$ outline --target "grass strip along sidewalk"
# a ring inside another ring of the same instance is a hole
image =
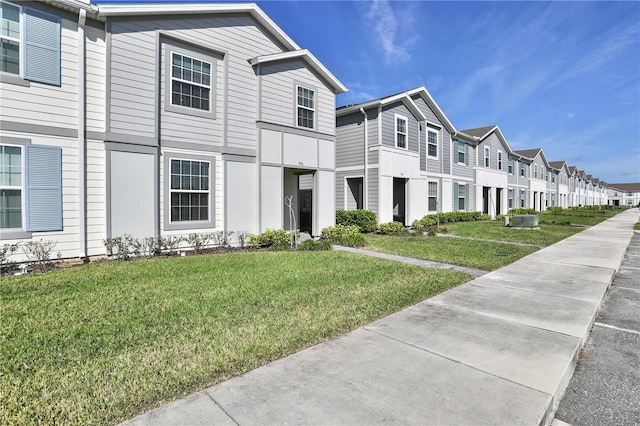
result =
[[[0,283],[1,309],[0,336],[2,347],[0,424],[113,424],[241,373],[341,334],[430,297],[470,279],[466,274],[408,265],[341,252],[256,252],[92,264],[84,267],[3,279]]]

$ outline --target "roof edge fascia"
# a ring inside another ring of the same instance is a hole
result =
[[[435,110],[435,112],[439,119],[444,122],[450,133],[455,134],[459,133],[453,124],[444,113],[435,100],[424,86],[423,86],[405,92],[410,96],[416,94],[420,94],[426,100],[428,105]]]
[[[306,49],[299,50],[274,54],[261,56],[250,59],[249,63],[253,66],[262,64],[299,58],[303,59],[333,87],[335,95],[347,92],[349,90],[309,51]]]
[[[427,119],[425,115],[420,110],[413,100],[409,96],[408,92],[402,92],[402,93],[389,97],[366,102],[365,103],[355,104],[346,108],[336,110],[336,116],[339,117],[351,114],[355,112],[359,112],[362,109],[366,110],[374,107],[385,106],[399,101],[403,102],[416,118],[417,118],[421,121],[426,121]]]
[[[214,14],[229,13],[248,13],[262,25],[290,50],[300,50],[300,47],[262,11],[256,3],[179,3],[175,4],[161,3],[135,4],[103,4],[97,3],[98,17],[137,16],[164,15],[201,14],[212,13]]]

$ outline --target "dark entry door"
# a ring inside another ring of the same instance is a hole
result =
[[[483,187],[483,213],[485,214],[489,214],[489,204],[490,188],[488,187]]]
[[[312,233],[312,213],[313,209],[312,200],[312,189],[303,189],[298,191],[299,214],[300,222],[299,227],[301,232],[305,232]]]

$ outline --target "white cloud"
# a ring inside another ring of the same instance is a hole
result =
[[[398,41],[399,24],[398,19],[393,10],[388,0],[376,0],[371,2],[368,10],[366,16],[372,26],[384,54],[384,58],[386,63],[397,62],[406,62],[412,57],[408,52]]]

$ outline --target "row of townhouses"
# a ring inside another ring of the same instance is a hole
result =
[[[494,216],[513,208],[607,204],[606,184],[563,162],[548,162],[542,149],[513,151],[497,126],[457,131],[424,87],[336,110],[336,95],[346,92],[346,87],[307,50],[302,49],[255,4],[90,4],[88,0],[0,1],[0,245],[42,239],[55,241],[62,258],[103,255],[105,238],[127,234],[137,237],[184,235],[195,232],[229,231],[258,233],[268,228],[291,228],[287,200],[291,203],[299,229],[318,236],[322,228],[335,224],[335,210],[363,208],[377,212],[380,223],[395,220],[408,224],[427,213],[478,209]]]

